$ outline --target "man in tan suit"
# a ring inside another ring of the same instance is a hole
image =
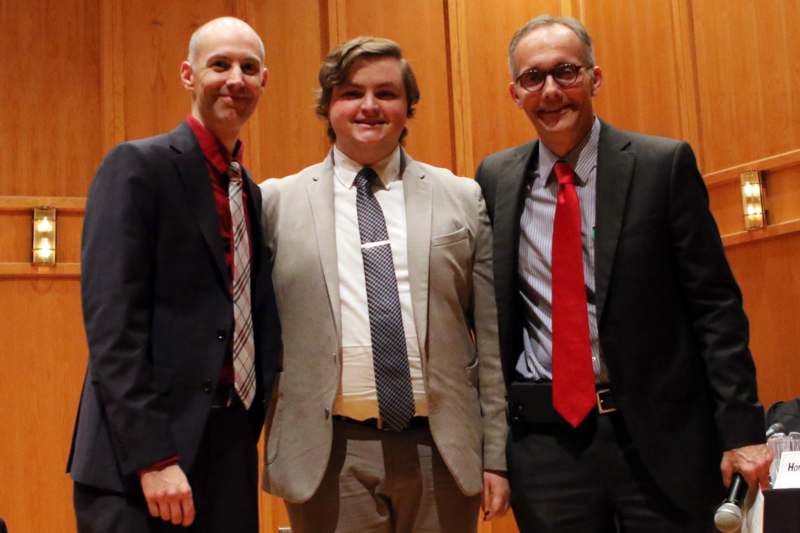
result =
[[[317,113],[326,119],[333,147],[325,160],[286,178],[263,182],[265,240],[274,258],[273,278],[283,329],[284,353],[266,445],[265,490],[285,499],[295,533],[440,531],[458,533],[476,531],[478,505],[482,503],[486,520],[506,511],[509,488],[504,474],[507,427],[492,278],[491,229],[480,189],[474,181],[456,177],[450,171],[414,161],[400,146],[420,90],[396,42],[363,36],[340,45],[327,56],[321,68]]]

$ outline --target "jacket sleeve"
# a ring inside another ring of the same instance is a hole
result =
[[[156,374],[150,353],[153,299],[156,224],[157,209],[155,169],[149,168],[142,146],[123,144],[114,149],[103,162],[91,185],[86,206],[81,253],[81,292],[86,334],[89,347],[89,379],[96,392],[110,435],[114,453],[123,476],[177,454],[170,433],[168,417],[164,403],[166,392],[159,384],[165,378]]]
[[[723,451],[764,441],[764,408],[758,403],[754,361],[749,349],[748,322],[743,309],[742,295],[727,262],[718,229],[708,206],[708,194],[691,149],[687,143],[679,143],[673,153],[670,192],[671,239],[691,325],[699,351],[704,361],[713,397],[715,420]]]
[[[484,437],[483,454],[484,469],[506,471],[505,447],[508,430],[507,423],[505,385],[501,366],[497,311],[496,307],[493,277],[492,244],[492,230],[483,196],[477,184],[474,188],[474,202],[477,222],[476,243],[473,261],[473,313],[474,329],[479,361],[479,388]]]

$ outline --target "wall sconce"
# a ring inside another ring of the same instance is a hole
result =
[[[765,196],[763,182],[763,173],[760,171],[748,171],[740,174],[741,191],[745,226],[745,230],[751,230],[763,228],[766,224]]]
[[[52,207],[34,207],[33,214],[32,265],[54,265],[56,262],[56,209]]]

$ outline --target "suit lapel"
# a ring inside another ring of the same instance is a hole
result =
[[[598,323],[601,319],[606,298],[616,250],[625,210],[629,188],[635,167],[635,154],[626,150],[630,143],[629,138],[619,131],[603,123],[600,135],[598,153],[595,236],[595,292]]]
[[[406,152],[402,151],[404,169],[402,176],[406,216],[408,265],[412,304],[414,319],[422,360],[425,361],[427,356],[426,346],[428,318],[429,276],[429,265],[432,219],[432,186],[430,178],[426,178],[423,168],[410,158]]]
[[[534,142],[521,147],[513,154],[502,175],[497,178],[494,214],[494,246],[495,254],[494,258],[496,277],[496,284],[498,288],[503,287],[502,294],[497,294],[500,299],[499,304],[506,309],[512,309],[516,287],[518,254],[520,231],[520,220],[524,202],[524,195],[528,162],[538,148],[538,143]]]
[[[231,286],[230,272],[225,263],[224,256],[224,247],[220,230],[220,221],[217,213],[212,186],[205,160],[201,150],[190,128],[184,123],[169,134],[171,148],[178,154],[173,160],[183,185],[185,200],[193,215],[210,250],[218,271],[227,288]]]
[[[338,262],[336,246],[335,214],[334,209],[334,177],[332,156],[328,155],[320,173],[311,175],[306,186],[306,190],[312,214],[316,241],[325,282],[338,336],[341,340],[341,315],[339,293]]]

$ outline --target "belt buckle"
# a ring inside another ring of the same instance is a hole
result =
[[[602,415],[612,413],[617,411],[617,407],[605,407],[605,399],[609,396],[611,392],[609,388],[604,388],[596,391],[596,399],[598,411],[598,414]]]

